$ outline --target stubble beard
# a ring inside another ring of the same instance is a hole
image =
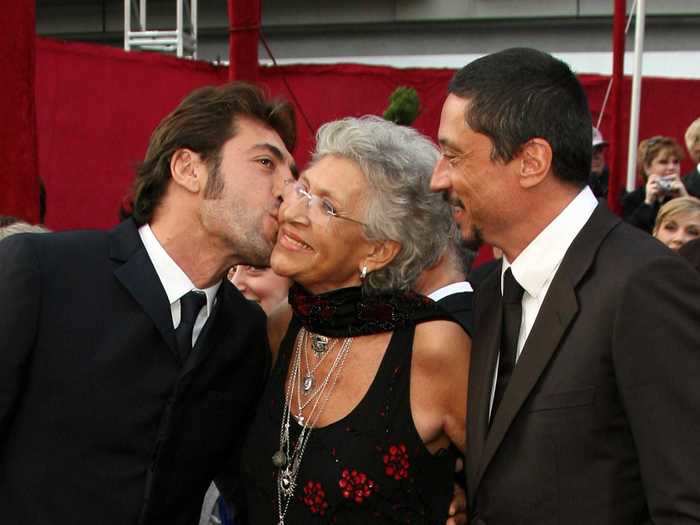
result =
[[[230,223],[225,226],[230,233],[226,236],[228,242],[240,260],[240,264],[262,267],[269,266],[271,253],[275,243],[276,231],[272,239],[267,239],[265,233],[265,219],[270,212],[254,213],[248,209],[242,201],[235,204],[236,211],[231,214]],[[221,170],[221,159],[219,155],[209,167],[209,175],[204,192],[204,200],[219,201],[223,198],[225,186]],[[226,210],[219,210],[215,212],[224,214]]]
[[[242,232],[241,239],[236,243],[237,245],[239,257],[243,259],[242,263],[260,267],[267,267],[270,263],[270,258],[274,244],[274,240],[269,240],[265,234],[264,222],[266,213],[254,224],[248,224],[248,231]]]

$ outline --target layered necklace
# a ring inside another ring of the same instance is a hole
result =
[[[297,337],[297,343],[290,369],[280,431],[280,448],[272,457],[273,465],[278,468],[277,481],[278,525],[284,525],[286,513],[293,498],[302,459],[312,431],[329,400],[340,376],[353,342],[351,337],[343,339],[341,344],[338,339],[331,342],[327,337],[309,332],[302,327]],[[322,380],[317,385],[314,374],[320,365],[338,344],[340,345],[334,360]],[[290,437],[290,428],[292,416],[301,429],[294,445]],[[316,361],[312,368],[309,363],[307,339],[308,339]],[[297,393],[296,414],[292,414],[292,407],[295,388]],[[302,374],[302,353],[306,364],[306,372]],[[306,417],[302,413],[309,405],[311,408]]]
[[[295,348],[289,366],[286,394],[280,430],[280,448],[272,455],[272,462],[277,471],[277,493],[278,525],[284,525],[287,512],[294,495],[301,463],[310,435],[334,390],[345,364],[354,337],[390,331],[426,320],[450,318],[448,314],[430,299],[412,292],[389,291],[385,293],[365,296],[360,287],[344,288],[316,295],[312,294],[299,285],[295,284],[290,288],[289,301],[295,317],[302,326],[297,336]],[[293,443],[290,435],[292,417],[300,429],[298,437]],[[317,377],[316,373],[324,362],[333,359],[324,377]],[[330,357],[337,348],[335,358]]]

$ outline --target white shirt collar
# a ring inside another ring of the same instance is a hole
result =
[[[436,290],[429,294],[428,297],[434,301],[438,301],[442,299],[447,296],[458,293],[467,292],[473,292],[473,289],[469,282],[465,281],[461,281],[447,285]]]
[[[508,267],[512,268],[513,276],[529,295],[537,298],[543,289],[548,289],[549,282],[553,277],[571,244],[591,216],[598,203],[590,188],[586,185],[579,193],[555,219],[551,222],[535,237],[511,264],[504,255],[501,277],[501,290],[503,281],[503,274]]]
[[[206,294],[207,304],[206,316],[210,315],[214,305],[217,291],[221,285],[221,281],[205,289],[198,289],[184,272],[170,256],[159,242],[148,224],[144,224],[138,231],[148,255],[165,290],[170,305],[172,305],[188,292],[192,290],[198,290]]]

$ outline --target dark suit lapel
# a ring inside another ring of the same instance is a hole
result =
[[[166,293],[141,241],[135,223],[131,220],[127,220],[110,233],[110,257],[114,260],[124,263],[117,267],[114,273],[116,277],[135,299],[151,319],[175,356],[178,357],[169,302]]]
[[[568,328],[578,312],[578,304],[575,288],[590,267],[602,241],[611,229],[619,223],[619,218],[615,217],[605,208],[599,205],[589,220],[569,248],[551,284],[522,352],[500,406],[494,417],[484,445],[477,476],[474,485],[474,489],[478,484],[518,412],[527,399],[558,347]],[[496,323],[500,332],[500,315]]]
[[[488,429],[488,416],[493,375],[500,344],[501,297],[500,288],[500,271],[495,271],[490,273],[478,291],[475,304],[478,309],[477,327],[473,340],[468,391],[467,424],[467,464],[466,469],[469,500],[473,501],[476,487],[478,470]]]

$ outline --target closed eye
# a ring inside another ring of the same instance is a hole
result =
[[[336,216],[337,214],[336,210],[332,203],[326,199],[322,199],[321,204],[325,213],[329,215]]]

